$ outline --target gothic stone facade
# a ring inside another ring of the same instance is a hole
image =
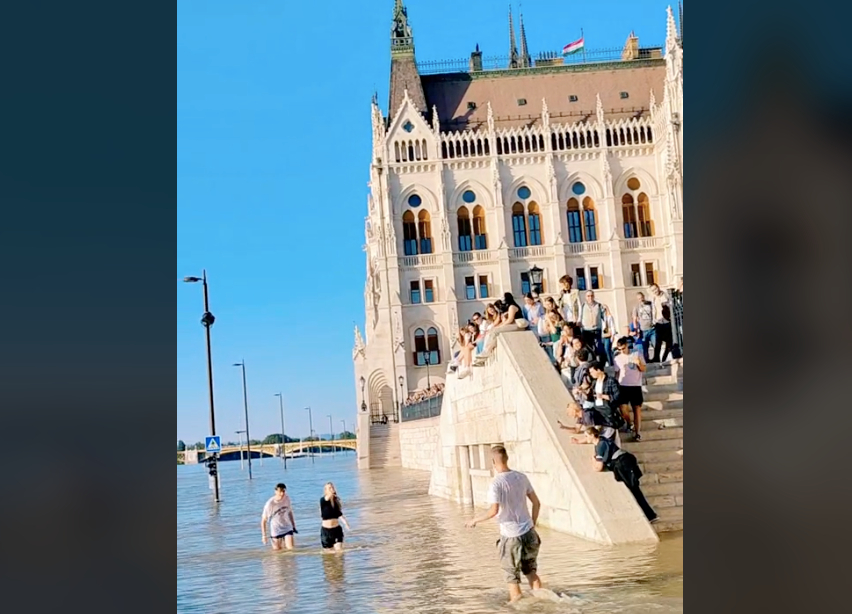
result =
[[[353,355],[358,404],[365,403],[369,413],[384,413],[393,421],[397,405],[413,390],[444,380],[459,325],[506,291],[518,297],[529,288],[528,272],[534,265],[544,271],[542,294],[556,293],[560,276],[567,274],[575,279],[575,287],[594,289],[598,299],[612,309],[620,326],[626,323],[636,293],[654,282],[673,287],[683,273],[683,44],[672,11],[667,12],[665,49],[642,50],[631,33],[620,60],[565,65],[551,58],[530,67],[525,32],[521,29],[522,54],[517,53],[511,24],[511,62],[505,70],[483,70],[480,49],[472,54],[469,72],[420,75],[414,57],[414,39],[404,5],[396,0],[391,38],[391,78],[388,117],[384,116],[375,97],[372,106],[373,143],[366,234],[365,340],[356,328]],[[369,421],[358,420],[363,436]]]

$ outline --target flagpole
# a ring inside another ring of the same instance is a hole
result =
[[[583,63],[586,63],[586,57],[585,44],[583,28],[581,28],[581,39],[583,43],[583,48],[582,46],[583,52]]]

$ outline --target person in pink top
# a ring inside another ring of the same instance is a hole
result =
[[[619,402],[622,414],[633,432],[634,441],[640,441],[641,411],[644,400],[642,392],[643,374],[646,370],[645,362],[642,356],[637,352],[630,353],[628,349],[628,339],[623,337],[617,341],[618,353],[614,359],[614,368],[620,391]],[[631,406],[633,416],[631,421],[630,410]]]

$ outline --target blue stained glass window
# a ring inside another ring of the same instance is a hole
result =
[[[513,233],[515,247],[527,247],[527,240],[525,218],[522,212],[512,215]]]
[[[408,202],[409,206],[413,207],[414,208],[418,207],[422,204],[422,200],[420,196],[416,194],[413,194],[409,197]]]
[[[576,195],[581,195],[585,193],[586,189],[583,183],[579,182],[576,182],[572,187],[572,192]]]
[[[462,197],[464,201],[465,202],[471,204],[469,203],[474,203],[476,200],[476,196],[474,192],[469,190],[464,192]]]
[[[531,192],[528,187],[524,186],[523,186],[518,189],[518,196],[522,199],[526,199],[530,198],[531,194]]]

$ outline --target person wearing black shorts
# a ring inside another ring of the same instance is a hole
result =
[[[343,547],[344,535],[340,522],[342,521],[348,531],[350,527],[342,511],[342,504],[333,483],[327,482],[324,488],[324,495],[320,500],[320,508],[322,521],[321,536],[321,542],[323,549],[340,551]]]
[[[628,338],[620,338],[617,343],[619,352],[614,361],[614,368],[619,386],[619,394],[618,401],[623,417],[630,426],[635,441],[641,441],[641,411],[644,400],[642,391],[643,377],[646,370],[646,364],[640,352],[628,352]],[[630,413],[632,407],[632,421]]]

